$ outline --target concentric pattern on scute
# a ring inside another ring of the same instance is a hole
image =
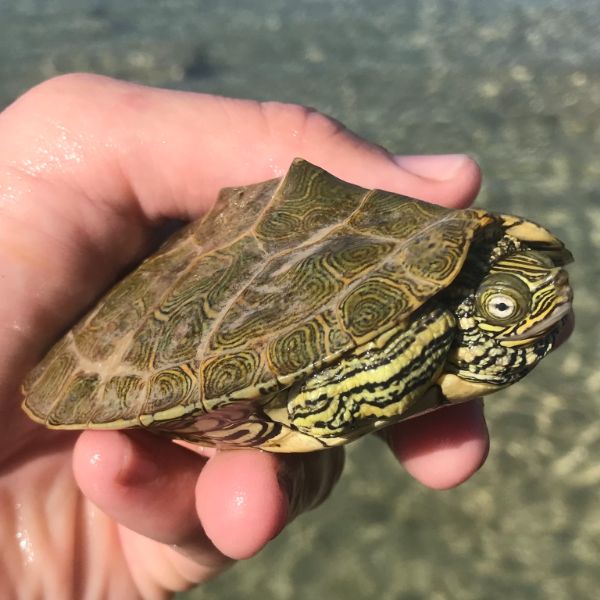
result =
[[[450,284],[460,269],[476,231],[494,220],[480,211],[453,211],[387,192],[366,190],[339,180],[305,161],[296,160],[283,180],[273,180],[247,187],[223,190],[213,210],[202,220],[186,227],[109,292],[99,304],[51,352],[25,383],[26,410],[36,419],[55,426],[132,426],[141,423],[178,431],[205,411],[223,408],[235,400],[268,400],[273,392],[287,386],[402,321],[437,292]],[[252,432],[260,425],[260,418],[253,416]]]

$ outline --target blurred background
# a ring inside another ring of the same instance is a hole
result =
[[[346,473],[328,503],[296,521],[260,555],[239,565],[201,590],[180,595],[182,600],[239,598],[273,600],[304,598],[353,599],[597,599],[600,587],[600,329],[598,325],[600,285],[600,209],[597,198],[600,185],[600,0],[419,0],[205,0],[95,0],[0,0],[0,108],[37,82],[65,71],[90,71],[159,86],[259,99],[275,99],[307,104],[336,117],[357,132],[399,153],[470,153],[480,161],[485,178],[478,205],[539,219],[566,241],[578,261],[570,269],[576,292],[577,328],[569,343],[548,359],[526,381],[486,401],[492,439],[491,454],[484,469],[459,489],[441,493],[427,490],[402,473],[382,444],[368,438],[349,447]]]

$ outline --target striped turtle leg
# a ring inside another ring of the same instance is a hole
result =
[[[400,417],[412,408],[413,403],[426,392],[437,379],[442,370],[454,336],[456,318],[448,311],[438,307],[427,306],[420,316],[385,333],[375,340],[360,347],[339,362],[293,386],[289,393],[288,408],[291,425],[300,431],[320,439],[343,437],[347,439],[360,435],[364,430],[386,424],[396,416]]]

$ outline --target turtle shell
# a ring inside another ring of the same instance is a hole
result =
[[[166,424],[176,431],[178,423],[245,400],[259,403],[349,351],[410,317],[422,304],[452,283],[463,265],[473,239],[481,229],[499,223],[497,217],[479,209],[452,210],[385,191],[364,189],[340,180],[304,160],[296,158],[285,177],[245,187],[223,189],[211,213],[182,229],[117,285],[52,350],[26,380],[24,409],[35,420],[59,428],[115,428]]]

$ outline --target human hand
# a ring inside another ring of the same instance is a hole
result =
[[[13,597],[17,589],[24,597],[163,597],[219,574],[233,560],[254,555],[295,516],[325,499],[341,472],[343,455],[340,449],[303,455],[278,456],[258,451],[212,452],[173,443],[143,432],[89,431],[82,433],[50,432],[29,421],[20,410],[20,381],[57,336],[119,276],[152,248],[163,223],[169,219],[194,219],[206,211],[224,186],[249,184],[283,174],[293,157],[302,156],[344,179],[368,187],[379,187],[454,207],[470,203],[479,188],[479,172],[472,160],[462,156],[396,157],[360,139],[323,115],[297,106],[246,101],[152,89],[94,76],[78,75],[56,78],[31,90],[0,115],[0,335],[3,352],[0,358],[0,539],[4,549],[0,572],[0,597]],[[480,403],[472,402],[398,424],[390,430],[389,444],[411,475],[432,488],[455,486],[477,470],[486,456],[488,440]]]

